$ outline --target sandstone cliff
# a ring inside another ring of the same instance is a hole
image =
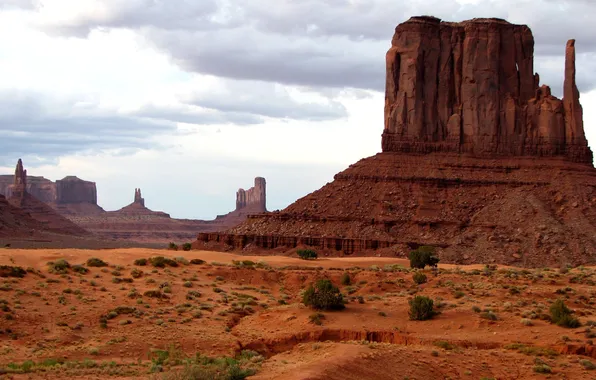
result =
[[[60,214],[67,215],[77,214],[86,215],[101,213],[105,210],[97,205],[97,192],[95,182],[84,181],[74,176],[68,176],[60,180],[53,182],[43,177],[25,175],[26,192],[57,210]],[[0,178],[0,193],[9,198],[13,197],[14,176],[10,175],[2,175]]]
[[[530,266],[596,263],[596,172],[583,130],[582,112],[575,80],[575,42],[567,43],[564,98],[560,100],[551,95],[549,86],[539,86],[538,76],[533,73],[533,38],[530,28],[495,19],[479,19],[449,24],[432,17],[415,17],[397,27],[387,57],[385,126],[382,138],[383,153],[359,161],[335,176],[334,181],[297,201],[280,212],[251,215],[239,226],[221,233],[200,233],[194,248],[219,246],[223,249],[274,249],[278,252],[304,246],[315,247],[322,254],[344,254],[407,255],[408,251],[421,245],[437,246],[443,261],[465,264],[494,262]]]
[[[575,44],[573,40],[567,44],[564,95],[563,101],[552,96],[548,87],[539,85],[539,76],[533,72],[534,41],[531,30],[526,25],[514,25],[499,19],[475,19],[458,23],[443,22],[435,17],[414,17],[397,26],[390,48],[386,56],[386,86],[385,125],[382,142],[383,152],[410,152],[414,153],[445,152],[467,153],[477,156],[562,156],[572,161],[592,163],[592,151],[588,148],[583,128],[582,112],[575,80]]]
[[[33,219],[37,221],[42,227],[41,229],[62,234],[77,235],[87,235],[88,232],[71,221],[60,215],[52,208],[29,193],[28,194],[27,172],[23,167],[22,160],[19,159],[15,169],[13,184],[8,187],[8,191],[11,195],[6,199],[10,204],[26,213]]]
[[[254,186],[247,190],[240,188],[236,195],[236,211],[239,211],[243,209],[247,208],[254,212],[266,212],[266,182],[265,178],[260,177],[256,177],[254,182]]]

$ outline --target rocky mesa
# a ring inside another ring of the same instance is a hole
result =
[[[202,220],[180,219],[171,218],[169,214],[159,211],[153,211],[146,206],[140,188],[135,189],[134,197],[132,203],[118,210],[89,215],[68,215],[69,219],[93,233],[100,239],[158,243],[179,242],[190,242],[194,240],[199,232],[212,232],[234,227],[242,222],[251,214],[266,211],[266,182],[264,178],[258,176],[255,180],[255,186],[247,190],[239,189],[236,195],[236,209],[228,214],[218,216],[213,220]]]
[[[575,79],[575,42],[571,39],[565,48],[564,94],[562,100],[556,98],[533,71],[534,40],[529,26],[512,24],[500,19],[475,19],[459,23],[445,22],[433,17],[413,17],[396,28],[386,59],[385,125],[382,136],[382,153],[363,159],[335,176],[334,181],[297,201],[280,212],[252,215],[241,225],[220,233],[200,233],[195,244],[196,248],[215,243],[238,249],[253,248],[287,250],[302,246],[311,246],[328,254],[343,255],[349,254],[404,255],[411,249],[421,245],[434,245],[444,261],[463,264],[495,262],[527,266],[589,263],[596,257],[596,172],[584,132],[579,94]]]

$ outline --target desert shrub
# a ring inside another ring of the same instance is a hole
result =
[[[427,276],[423,273],[418,271],[413,274],[413,281],[417,284],[422,284],[427,282]]]
[[[1,266],[0,267],[0,277],[8,277],[23,278],[26,274],[27,273],[22,267],[14,266],[3,265]]]
[[[189,251],[193,248],[192,247],[191,243],[184,243],[183,246],[183,250],[185,251]]]
[[[146,266],[148,262],[148,260],[144,258],[139,258],[141,259],[137,259],[134,261],[134,265],[139,266]]]
[[[136,268],[133,268],[131,271],[131,277],[135,278],[135,279],[139,278],[143,275],[143,271],[140,270]]]
[[[178,263],[174,260],[161,256],[150,257],[149,262],[150,264],[155,267],[164,268],[167,266],[176,267],[178,267]]]
[[[487,312],[483,312],[480,314],[480,318],[486,319],[489,320],[494,321],[498,320],[498,316],[494,313],[491,311],[485,311]]]
[[[192,259],[191,261],[190,259],[190,264],[195,265],[201,265],[205,263],[205,261],[200,259]]]
[[[106,262],[98,258],[89,258],[87,261],[87,266],[92,267],[107,267],[108,265]]]
[[[544,374],[548,374],[552,373],[552,371],[551,367],[546,364],[538,364],[533,367],[534,372]]]
[[[317,325],[322,325],[322,321],[325,317],[324,314],[320,313],[314,313],[309,316],[310,323]]]
[[[52,273],[61,274],[65,274],[71,266],[67,261],[63,259],[60,259],[54,262],[48,262],[49,270]]]
[[[189,281],[185,281],[183,284],[184,287],[190,288],[194,285],[191,284],[193,283]]]
[[[72,268],[73,271],[77,273],[84,274],[88,273],[89,271],[89,269],[81,265],[73,265]]]
[[[172,242],[170,242],[168,246],[168,247],[170,250],[174,250],[177,251],[178,249],[178,245]]]
[[[433,255],[435,251],[434,247],[426,246],[421,246],[415,250],[410,252],[409,256],[410,262],[410,267],[413,268],[422,269],[427,266],[436,267],[440,259]]]
[[[318,257],[317,253],[313,250],[309,249],[301,249],[297,251],[298,256],[302,259],[305,260],[313,260],[318,258]]]
[[[416,320],[421,321],[430,319],[437,314],[434,310],[434,304],[433,300],[427,297],[423,296],[417,296],[409,301],[410,308],[409,315],[410,320]]]
[[[578,319],[572,316],[571,310],[567,307],[563,301],[559,299],[552,304],[549,310],[550,314],[551,322],[559,326],[569,328],[576,328],[581,325]]]
[[[189,265],[189,261],[185,258],[183,257],[175,257],[174,260],[178,263],[184,265]]]
[[[341,278],[341,284],[347,286],[351,284],[351,280],[350,275],[346,272],[345,271]]]
[[[590,361],[585,359],[583,359],[578,362],[587,370],[594,370],[596,369],[596,365]]]
[[[318,310],[340,310],[345,308],[343,300],[343,296],[337,287],[333,285],[331,281],[327,279],[317,280],[313,287],[312,283],[306,290],[303,295],[303,304]]]
[[[149,291],[145,291],[143,295],[147,297],[154,298],[160,298],[158,299],[166,298],[170,298],[165,294],[163,293],[159,290],[147,290]]]

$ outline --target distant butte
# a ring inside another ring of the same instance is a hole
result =
[[[274,249],[278,252],[308,246],[330,255],[365,255],[402,256],[420,245],[436,246],[443,261],[461,264],[494,262],[530,266],[591,263],[596,259],[596,172],[584,132],[579,94],[575,80],[575,42],[570,39],[565,49],[564,95],[562,100],[556,98],[533,71],[534,41],[530,28],[497,19],[475,19],[458,23],[445,22],[433,17],[415,17],[397,26],[386,59],[385,124],[382,135],[382,153],[361,160],[335,176],[334,181],[297,201],[280,212],[253,214],[241,225],[220,233],[200,233],[194,248],[218,246],[222,249]]]

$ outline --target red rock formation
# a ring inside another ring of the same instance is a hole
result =
[[[96,183],[82,180],[74,176],[68,176],[60,180],[53,182],[43,177],[29,176],[25,174],[26,191],[39,200],[49,205],[58,211],[61,215],[94,215],[105,211],[97,205],[97,196]],[[8,198],[14,197],[12,192],[14,179],[13,176],[4,175],[0,177],[0,194],[4,194]]]
[[[433,17],[413,17],[406,22],[398,25],[386,58],[387,72],[386,83],[385,128],[383,133],[382,146],[384,152],[411,152],[415,153],[446,152],[466,153],[478,156],[563,156],[572,161],[592,163],[592,153],[585,140],[578,89],[575,85],[575,49],[573,40],[567,44],[566,61],[564,107],[560,107],[560,101],[550,95],[548,87],[539,88],[538,75],[533,72],[534,38],[526,25],[514,25],[499,19],[475,19],[458,23],[443,22]]]
[[[236,211],[246,208],[250,208],[254,212],[266,212],[266,182],[265,178],[260,177],[256,177],[254,187],[247,190],[240,188],[236,195]]]
[[[199,249],[209,243],[240,249],[248,247],[290,249],[300,246],[312,246],[328,254],[349,254],[404,255],[419,245],[436,245],[443,261],[465,264],[494,262],[532,266],[589,263],[596,259],[596,172],[583,130],[579,97],[575,83],[574,42],[568,43],[564,101],[552,97],[549,86],[538,86],[538,76],[533,74],[533,38],[529,28],[494,19],[482,19],[456,23],[443,23],[433,17],[415,17],[397,27],[387,58],[387,80],[383,153],[361,160],[335,176],[334,181],[295,202],[282,211],[251,216],[241,225],[221,233],[201,234],[194,246]]]
[[[139,204],[144,207],[145,205],[144,198],[142,198],[141,191],[140,187],[139,189],[135,189],[134,203],[137,204]]]
[[[84,181],[74,176],[68,176],[60,180],[56,180],[56,189],[57,194],[55,203],[60,204],[71,204],[84,203],[97,204],[97,191],[95,182]]]
[[[86,235],[89,233],[74,223],[59,214],[48,205],[33,196],[27,192],[27,172],[23,167],[22,159],[19,159],[15,171],[13,184],[8,188],[12,196],[7,201],[13,206],[19,208],[30,215],[30,217],[40,223],[44,230],[56,232],[61,234],[76,235]]]
[[[23,169],[23,164],[21,159],[19,159],[16,166],[14,175],[13,184],[9,188],[9,192],[11,193],[11,197],[17,199],[23,199],[27,192],[27,171]]]

